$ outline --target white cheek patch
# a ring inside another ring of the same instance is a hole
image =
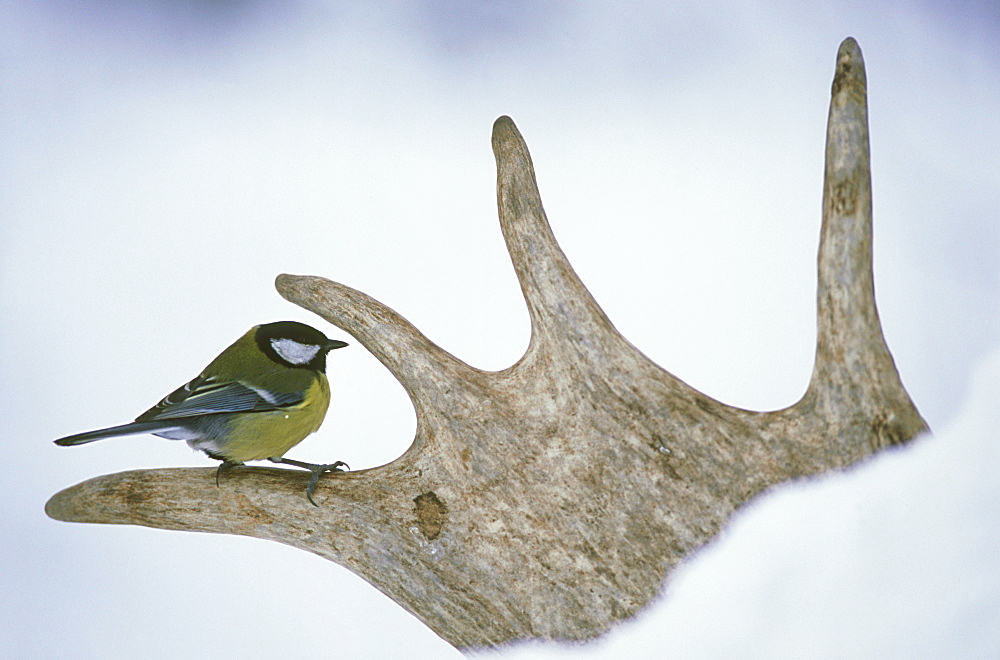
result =
[[[277,354],[283,359],[292,364],[307,364],[314,359],[321,349],[318,345],[300,343],[291,339],[283,338],[278,339],[270,339],[271,345]]]

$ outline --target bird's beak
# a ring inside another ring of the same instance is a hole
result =
[[[330,340],[324,347],[327,351],[344,347],[348,346],[348,343],[338,340]]]

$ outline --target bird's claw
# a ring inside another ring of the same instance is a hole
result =
[[[242,463],[223,460],[220,464],[217,469],[216,476],[216,483],[217,487],[221,487],[220,479],[223,472],[228,470],[235,466],[243,465]]]
[[[307,485],[306,493],[309,500],[314,506],[318,506],[312,496],[318,485],[321,475],[329,471],[341,472],[345,471],[340,466],[350,467],[342,461],[337,461],[331,464],[326,464],[316,465],[310,469],[312,476]]]
[[[320,477],[327,472],[342,472],[341,466],[346,467],[349,471],[349,467],[344,461],[339,461],[329,464],[313,464],[286,458],[278,457],[272,457],[267,460],[276,463],[291,465],[309,470],[312,474],[307,486],[306,492],[308,500],[315,506],[318,506],[312,497],[318,485]]]

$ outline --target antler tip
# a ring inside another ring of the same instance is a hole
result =
[[[318,279],[323,279],[312,276],[295,275],[286,273],[281,273],[275,279],[275,287],[280,294],[287,299],[291,299],[295,292],[301,289],[305,284]]]
[[[866,77],[864,61],[861,49],[857,41],[852,37],[847,37],[841,44],[838,51],[836,70],[833,86],[833,94],[835,95],[849,83],[860,85],[862,89],[866,88]]]
[[[842,56],[848,52],[855,53],[860,57],[860,48],[858,42],[854,37],[848,35],[841,43],[839,49],[839,55]]]
[[[147,497],[139,470],[119,473],[99,476],[61,490],[50,498],[45,505],[45,513],[52,519],[65,522],[98,523],[113,523],[126,522],[120,512],[123,502],[128,506],[140,504]]]
[[[493,132],[496,133],[502,130],[508,130],[512,129],[516,130],[516,125],[510,116],[506,115],[502,115],[495,120],[493,127]]]
[[[54,495],[46,502],[44,507],[46,515],[55,520],[67,522],[72,522],[78,520],[76,514],[75,499],[70,492],[73,488],[69,488],[58,492]]]
[[[521,150],[527,153],[527,147],[521,134],[513,120],[508,115],[501,115],[494,123],[492,133],[492,143],[494,151],[499,155],[502,150],[506,151],[513,147],[519,146]]]

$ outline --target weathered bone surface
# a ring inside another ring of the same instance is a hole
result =
[[[95,478],[54,495],[45,509],[52,518],[70,521],[133,524],[172,529],[238,534],[279,541],[319,554],[361,575],[458,648],[484,647],[524,638],[584,639],[598,635],[651,602],[675,564],[712,538],[741,504],[776,483],[851,465],[881,448],[908,441],[927,427],[904,390],[884,341],[874,301],[871,244],[871,199],[865,71],[859,46],[849,38],[839,48],[828,127],[821,243],[818,262],[818,343],[812,380],[801,402],[778,412],[756,413],[730,407],[699,393],[655,364],[621,336],[575,274],[551,232],[542,207],[528,150],[512,120],[502,116],[494,125],[499,215],[506,242],[530,312],[532,335],[526,355],[508,370],[492,373],[474,369],[441,349],[388,307],[358,291],[318,277],[281,275],[276,284],[282,295],[352,334],[401,381],[416,408],[418,427],[412,447],[398,459],[380,468],[324,477],[316,496],[320,509],[310,506],[301,494],[308,474],[261,467],[231,470],[222,488],[215,487],[215,468],[134,471]]]

